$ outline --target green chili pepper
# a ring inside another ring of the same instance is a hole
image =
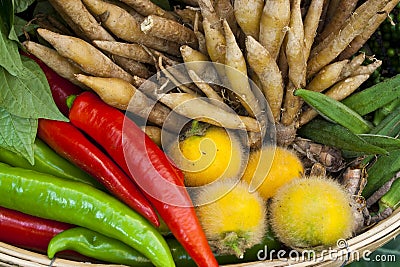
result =
[[[45,173],[60,177],[78,181],[94,186],[102,190],[104,187],[88,174],[59,155],[42,141],[36,137],[34,144],[34,165],[30,164],[25,158],[11,151],[7,150],[3,148],[0,148],[0,162],[8,164],[12,166],[17,167],[34,170],[36,171]]]
[[[30,170],[10,166],[6,164],[0,163],[0,196],[0,206],[15,210],[35,216],[73,224],[99,232],[111,238],[117,239],[132,247],[145,256],[156,266],[164,267],[175,266],[168,245],[161,235],[148,221],[121,202],[104,192],[85,184]]]
[[[134,249],[115,239],[106,237],[99,233],[85,228],[75,227],[64,231],[53,237],[49,244],[47,253],[49,258],[53,258],[56,253],[65,250],[73,250],[78,252],[83,255],[108,262],[142,267],[153,266],[150,261]],[[267,232],[262,242],[252,247],[245,252],[243,259],[239,259],[234,255],[222,255],[214,254],[219,264],[227,264],[242,263],[260,260],[266,260],[269,256],[269,252],[274,251],[280,248],[280,242],[275,238],[271,232]],[[196,267],[196,264],[181,244],[174,238],[168,238],[167,242],[176,265],[179,267]]]
[[[58,252],[66,250],[73,250],[83,255],[107,262],[127,265],[141,267],[153,266],[150,261],[136,250],[116,239],[107,237],[101,234],[88,229],[80,227],[68,229],[54,236],[49,243],[47,253],[48,256],[51,260],[55,255]]]

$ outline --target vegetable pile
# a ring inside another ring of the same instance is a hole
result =
[[[391,215],[400,204],[400,139],[400,77],[396,60],[386,61],[387,57],[395,58],[397,47],[385,47],[385,54],[380,53],[376,43],[388,38],[389,30],[398,29],[393,16],[398,14],[400,0],[183,0],[170,2],[162,0],[9,0],[0,2],[0,69],[2,76],[0,91],[0,223],[0,241],[48,255],[50,260],[57,257],[100,263],[108,262],[133,266],[212,266],[261,260],[259,251],[277,249],[292,250],[313,249],[317,252],[336,245],[339,240],[351,238]]]

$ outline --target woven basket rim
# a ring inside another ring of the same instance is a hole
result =
[[[245,266],[250,267],[291,266],[299,267],[304,266],[341,266],[356,260],[358,255],[362,255],[363,253],[373,251],[382,246],[400,234],[400,209],[397,209],[392,215],[378,223],[366,231],[354,237],[347,240],[347,247],[343,249],[338,249],[337,255],[348,255],[348,257],[339,257],[335,260],[328,257],[320,257],[307,261],[294,261],[290,259],[277,259],[237,264],[223,265],[226,267],[241,267]],[[50,266],[59,267],[109,267],[122,266],[124,265],[106,264],[97,264],[85,262],[80,262],[56,258],[52,261],[45,255],[23,249],[1,242],[0,243],[0,266],[46,267]]]

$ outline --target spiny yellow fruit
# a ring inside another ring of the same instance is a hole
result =
[[[266,204],[257,192],[251,193],[248,190],[248,184],[242,181],[238,183],[232,179],[225,179],[212,184],[204,188],[196,197],[196,203],[207,203],[196,207],[197,215],[211,246],[220,254],[236,254],[239,258],[242,257],[245,250],[250,247],[261,242],[265,232],[267,223],[266,218]]]
[[[355,220],[351,206],[351,198],[337,181],[324,177],[311,177],[307,178],[294,180],[280,188],[274,198],[272,198],[270,218],[272,227],[280,241],[291,247],[298,248],[335,245],[338,240],[347,238],[351,236],[355,226]]]
[[[171,157],[177,165],[184,172],[186,186],[202,186],[212,182],[220,178],[226,178],[237,177],[242,172],[242,162],[243,154],[241,145],[236,135],[232,133],[228,134],[226,130],[220,127],[210,126],[203,135],[194,135],[190,136],[179,143],[179,151],[176,149],[171,151]]]
[[[252,151],[249,156],[249,160],[244,172],[242,179],[249,183],[252,179],[256,179],[259,181],[263,181],[257,190],[265,200],[274,196],[277,190],[286,183],[294,179],[299,178],[303,175],[304,169],[302,163],[295,153],[283,147],[271,147],[267,146],[258,150]]]

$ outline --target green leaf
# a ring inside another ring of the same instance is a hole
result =
[[[361,91],[350,96],[341,102],[362,116],[374,111],[386,105],[396,99],[400,97],[400,73],[399,75],[381,82]]]
[[[34,155],[33,146],[37,131],[38,124],[38,120],[34,119],[23,118],[13,115],[9,113],[4,109],[0,107],[0,147],[14,152],[22,156],[28,160],[32,164],[34,164]]]
[[[397,139],[393,137],[383,135],[373,134],[359,134],[359,138],[360,137],[369,143],[375,146],[377,146],[383,148],[388,151],[400,149],[400,139]]]
[[[8,71],[11,75],[16,76],[19,74],[24,67],[21,60],[18,49],[18,43],[8,38],[9,33],[12,27],[13,20],[11,21],[7,20],[8,15],[3,16],[5,11],[1,8],[5,9],[10,7],[4,5],[4,3],[10,1],[1,1],[0,11],[1,9],[0,22],[0,65]],[[11,9],[10,13],[12,11],[12,7]]]
[[[38,118],[45,118],[55,120],[68,121],[68,119],[63,116],[56,106],[52,97],[48,82],[43,72],[37,64],[32,60],[23,56],[22,61],[24,68],[17,77],[11,75],[3,69],[0,70],[0,79],[2,82],[0,85],[0,106],[12,114],[20,117],[37,119]]]
[[[320,114],[325,118],[330,120],[343,126],[351,131],[356,134],[366,133],[370,131],[372,127],[369,122],[365,120],[356,112],[340,102],[322,93],[312,91],[303,89],[298,89],[294,91],[294,95],[299,96],[304,99],[305,102],[316,110]]]
[[[384,149],[373,145],[369,143],[352,132],[346,128],[338,124],[331,123],[321,119],[314,119],[314,120],[301,127],[298,131],[299,136],[312,140],[315,142],[330,146],[332,146],[342,150],[353,152],[359,152],[365,154],[385,154],[388,152]]]
[[[19,13],[25,11],[29,6],[35,2],[35,0],[14,0],[14,11],[15,13]]]

